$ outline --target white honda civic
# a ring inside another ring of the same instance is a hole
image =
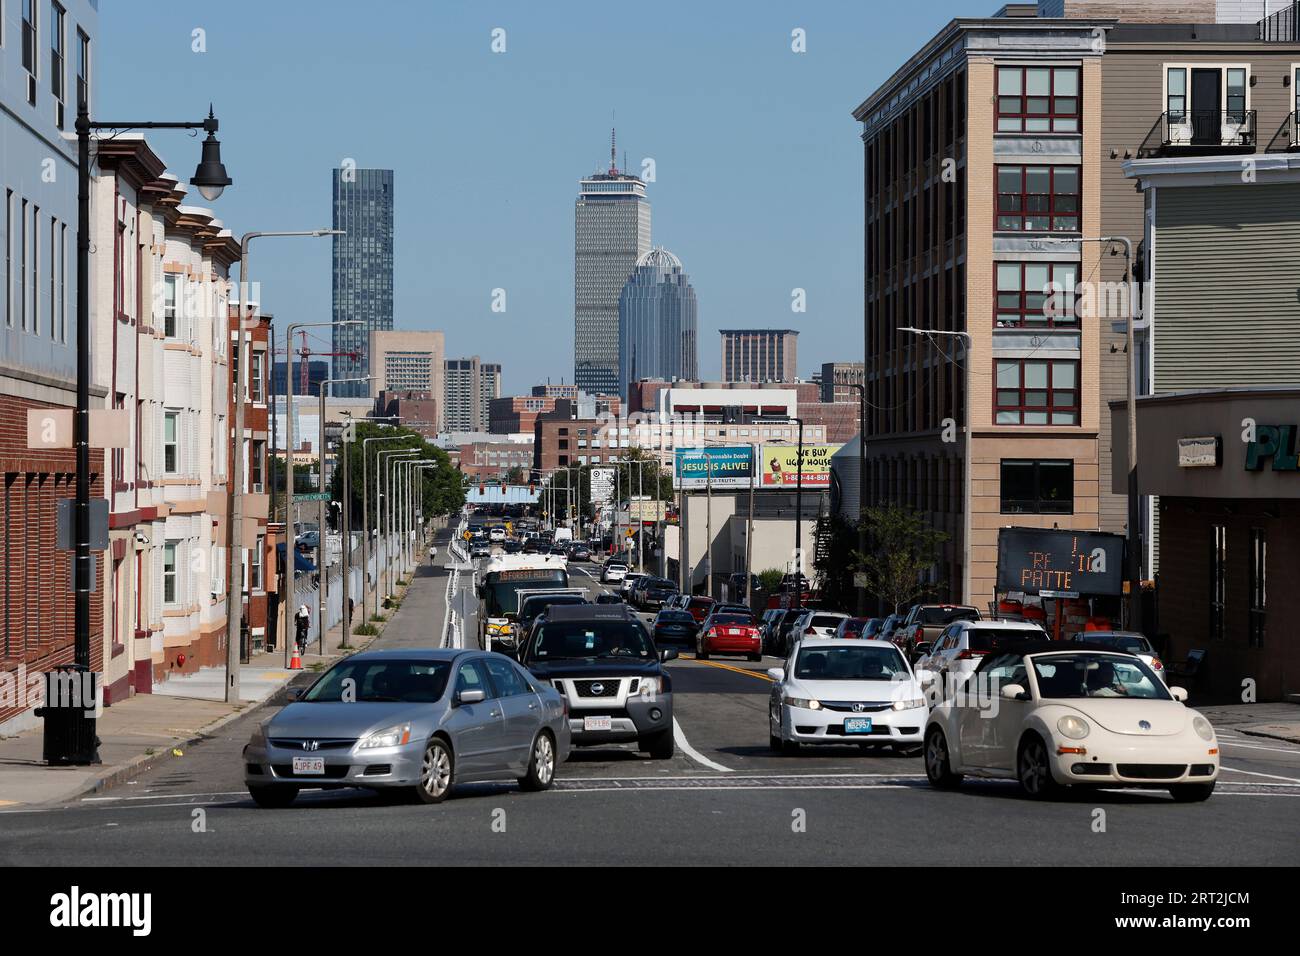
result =
[[[925,728],[925,768],[932,786],[954,788],[965,775],[1016,779],[1029,798],[1048,798],[1067,786],[1141,787],[1166,789],[1180,802],[1204,801],[1212,794],[1219,771],[1219,749],[1214,729],[1206,718],[1184,704],[1187,694],[1182,688],[1169,687],[1136,655],[1042,642],[989,653],[969,680],[932,710]]]
[[[790,670],[775,667],[767,672],[774,679],[769,706],[770,742],[772,749],[785,753],[797,752],[801,744],[874,746],[888,743],[906,752],[915,752],[920,745],[927,711],[924,695],[903,655],[893,643],[876,640],[847,641],[831,638],[807,638],[796,643],[789,657]]]

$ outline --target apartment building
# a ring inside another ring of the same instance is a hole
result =
[[[370,395],[377,398],[382,392],[427,392],[441,400],[445,389],[445,335],[439,331],[390,331],[371,331],[369,346],[371,376]],[[445,426],[439,409],[433,425],[440,430]]]
[[[820,375],[820,400],[825,403],[848,402],[857,402],[859,397],[858,392],[854,386],[862,384],[864,379],[864,362],[830,362],[822,364]]]
[[[490,419],[490,402],[501,396],[501,368],[499,364],[482,362],[478,356],[467,358],[445,360],[443,430],[458,431],[486,431]]]

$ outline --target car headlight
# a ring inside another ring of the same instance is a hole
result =
[[[362,739],[358,746],[358,750],[388,748],[404,745],[410,741],[411,733],[411,726],[409,722],[391,727],[369,735]]]
[[[817,710],[821,709],[820,701],[816,699],[805,699],[793,697],[785,695],[782,700],[787,705],[803,709]]]
[[[1069,715],[1059,718],[1057,725],[1058,732],[1071,739],[1082,739],[1090,733],[1090,726],[1087,721],[1077,716]]]
[[[653,677],[641,678],[638,689],[638,693],[642,695],[658,694],[661,689],[659,678]]]
[[[1209,721],[1202,716],[1198,715],[1193,719],[1193,727],[1197,734],[1203,739],[1207,741],[1212,741],[1215,736],[1213,728]]]
[[[895,701],[892,706],[892,710],[899,711],[919,708],[925,706],[925,701],[923,697],[919,699]]]

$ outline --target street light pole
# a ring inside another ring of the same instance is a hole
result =
[[[859,415],[860,430],[859,434],[858,487],[858,545],[859,553],[865,555],[867,547],[866,523],[863,513],[866,506],[867,489],[865,459],[866,408],[867,410],[865,375],[864,370],[864,383],[845,383],[858,392],[860,404]],[[856,589],[857,599],[857,613],[860,618],[866,615],[867,599],[867,588],[859,585]]]
[[[366,438],[362,440],[363,456],[363,541],[362,548],[363,578],[362,597],[363,623],[368,623],[370,618],[368,606],[370,551],[369,541],[370,535],[369,521],[368,456],[366,446],[373,442],[400,440],[406,436],[398,435]],[[376,558],[376,570],[375,579],[378,583],[378,563]]]
[[[388,597],[391,591],[391,582],[393,555],[393,463],[396,458],[418,454],[417,450],[412,448],[380,450],[376,456],[380,470],[377,474],[377,487],[382,476],[385,491],[382,495],[386,500],[377,517],[379,527],[379,541],[383,549],[383,580],[380,590],[384,598]],[[377,594],[376,604],[381,602]]]
[[[319,533],[318,538],[319,565],[321,569],[320,586],[318,593],[318,652],[323,656],[328,606],[328,576],[329,572],[326,521],[327,515],[326,498],[318,498]],[[318,461],[319,481],[318,494],[326,495],[326,438],[325,434],[326,418],[326,397],[332,385],[368,381],[374,376],[365,377],[327,378],[322,380],[319,387],[319,440]],[[346,531],[342,525],[342,516],[340,512],[340,555],[342,563],[346,545],[344,538]],[[345,591],[341,605],[341,612],[346,613],[346,582],[344,582]],[[341,449],[341,459],[346,453],[346,449]]]
[[[745,573],[746,573],[745,603],[752,607],[752,553],[755,494],[755,486],[761,446],[755,443],[751,445],[752,449],[751,455],[753,464],[749,481],[749,505],[747,521],[746,538]]]

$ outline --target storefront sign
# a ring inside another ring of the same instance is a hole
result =
[[[840,445],[804,445],[802,449],[803,455],[801,468],[799,460],[799,446],[784,444],[780,445],[764,444],[761,448],[762,455],[761,488],[794,488],[801,482],[805,489],[826,489],[830,488],[831,458],[844,446]]]
[[[1216,436],[1179,439],[1178,445],[1179,457],[1178,463],[1181,468],[1216,467],[1219,465],[1219,457],[1220,439]]]
[[[1257,426],[1255,430],[1255,440],[1247,444],[1245,467],[1248,471],[1262,471],[1266,462],[1271,463],[1271,470],[1275,472],[1293,472],[1300,471],[1300,459],[1296,452],[1296,424],[1276,426]]]
[[[999,531],[997,585],[998,590],[1039,594],[1046,592],[1071,592],[1086,596],[1120,595],[1123,585],[1124,538],[1119,535],[1097,532],[1080,532],[1050,529],[1004,528]]]

